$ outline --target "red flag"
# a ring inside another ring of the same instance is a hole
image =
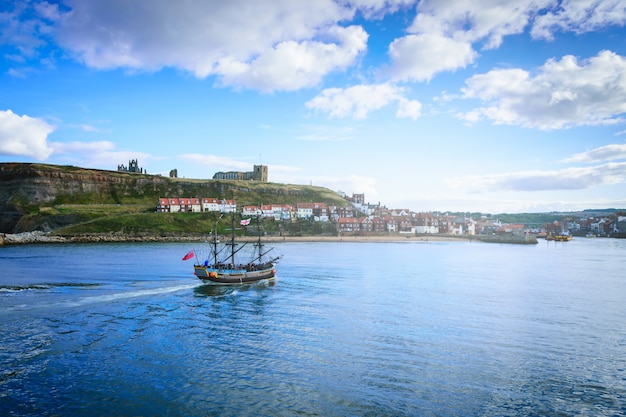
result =
[[[194,255],[195,255],[193,250],[189,252],[181,259],[184,261],[185,261],[194,257]]]
[[[246,226],[250,224],[251,219],[247,218],[249,219],[241,220],[240,223],[242,226]]]

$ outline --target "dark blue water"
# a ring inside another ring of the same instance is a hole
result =
[[[580,238],[566,243],[544,242],[531,246],[457,242],[371,243],[280,243],[274,252],[283,254],[276,283],[234,288],[217,288],[201,285],[193,275],[191,262],[180,261],[193,245],[181,244],[44,245],[0,248],[0,415],[259,416],[621,416],[626,415],[626,240]]]

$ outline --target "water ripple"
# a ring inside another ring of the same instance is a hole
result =
[[[47,265],[59,274],[47,280],[48,288],[28,288],[42,283],[1,281],[2,288],[19,287],[19,291],[0,293],[3,303],[0,325],[0,408],[14,415],[124,415],[315,416],[338,415],[383,416],[459,416],[548,415],[624,416],[626,388],[626,323],[626,282],[614,268],[626,247],[599,242],[527,248],[477,244],[284,244],[278,283],[237,287],[204,286],[190,273],[181,275],[180,253],[186,253],[182,245],[106,246],[107,252],[94,246],[74,246],[81,254],[70,274],[87,271],[96,264],[104,274],[89,280],[65,274],[63,265]],[[148,256],[158,276],[133,265]],[[11,276],[19,276],[19,265],[11,264]],[[89,284],[85,286],[63,285],[75,282]],[[56,257],[43,253],[49,263]]]

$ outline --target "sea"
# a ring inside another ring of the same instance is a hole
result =
[[[346,237],[342,242],[276,242],[272,255],[281,255],[276,282],[230,287],[203,285],[193,274],[193,261],[180,260],[191,250],[208,253],[201,243],[41,244],[0,248],[0,416],[622,416],[626,415],[626,240],[580,237],[568,242],[540,241],[536,246],[457,241],[360,242]]]

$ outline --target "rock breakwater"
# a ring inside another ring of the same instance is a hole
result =
[[[0,234],[0,245],[18,245],[22,244],[45,243],[57,243],[66,242],[65,238],[58,236],[51,236],[45,232],[38,231],[28,232],[13,234]]]
[[[114,233],[92,234],[86,234],[67,236],[60,236],[38,231],[13,234],[0,234],[0,246],[5,245],[42,244],[47,243],[85,243],[130,242],[202,242],[206,240],[205,236],[198,235],[186,236],[136,235],[129,235]]]

